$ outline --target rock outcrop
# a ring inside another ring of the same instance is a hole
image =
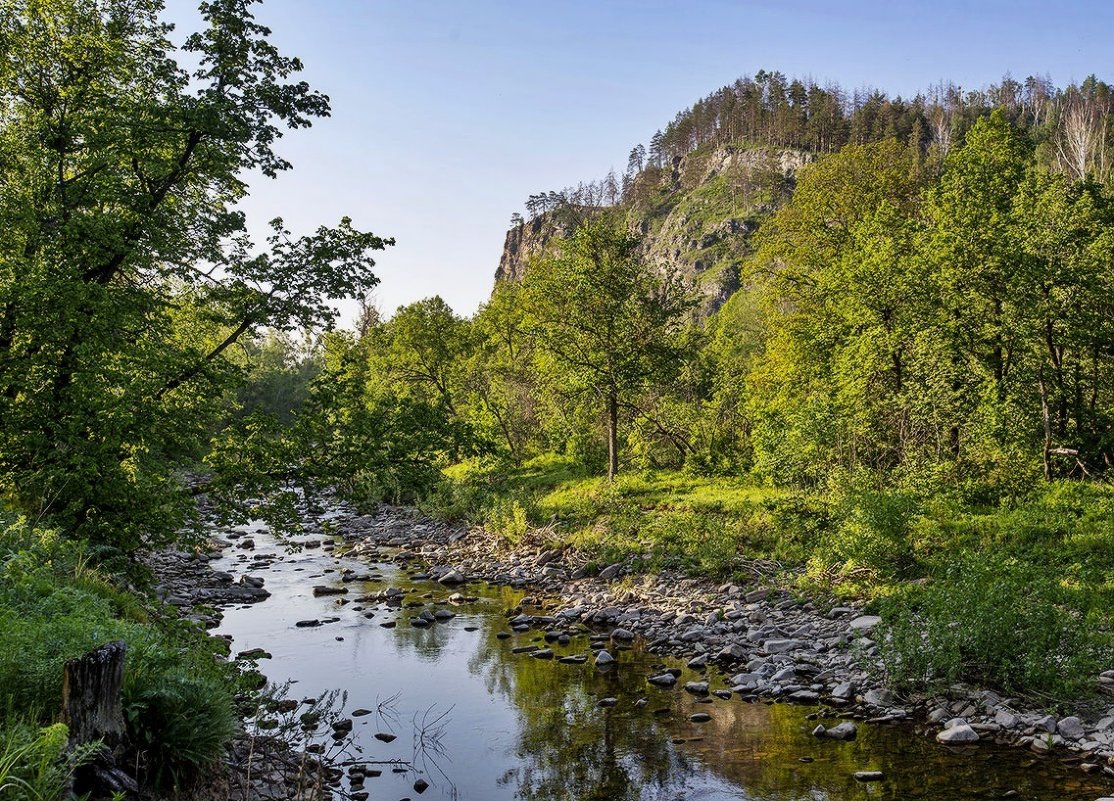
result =
[[[701,150],[676,159],[668,168],[648,167],[633,180],[619,208],[632,230],[641,234],[646,259],[664,271],[675,271],[692,281],[703,294],[706,314],[716,310],[739,286],[739,267],[751,251],[751,239],[761,220],[785,202],[792,192],[797,171],[814,158],[811,154],[793,150],[728,146]],[[541,214],[508,230],[495,281],[520,281],[532,259],[558,248],[560,241],[570,235],[586,210],[558,209]]]

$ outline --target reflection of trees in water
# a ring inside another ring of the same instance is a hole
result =
[[[677,783],[694,772],[687,758],[672,747],[667,730],[654,718],[650,709],[637,710],[631,705],[645,687],[645,670],[599,670],[590,665],[562,665],[510,653],[509,647],[494,636],[501,627],[494,619],[484,622],[481,642],[469,662],[470,670],[483,678],[489,692],[503,695],[518,709],[519,725],[516,753],[520,765],[506,772],[503,783],[517,783],[518,796],[529,801],[578,801],[643,799],[646,790]],[[623,699],[623,708],[597,709],[596,701],[609,695]]]

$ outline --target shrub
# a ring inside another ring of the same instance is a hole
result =
[[[519,543],[529,530],[529,524],[527,510],[517,499],[495,498],[487,509],[484,516],[486,529],[495,534],[501,539],[512,545]]]
[[[837,513],[839,523],[831,527],[822,535],[818,556],[847,574],[861,568],[871,571],[875,580],[891,580],[907,578],[915,563],[914,545],[911,534],[913,525],[920,513],[920,500],[911,493],[894,490],[857,490],[842,496]]]
[[[500,460],[489,457],[476,457],[445,468],[441,479],[425,498],[421,505],[424,511],[443,519],[457,521],[482,522],[485,510],[491,506],[504,479],[508,466]]]
[[[152,786],[164,791],[180,787],[199,775],[223,756],[225,745],[236,732],[237,718],[227,687],[216,677],[199,674],[189,667],[168,668],[163,658],[140,655],[139,659],[132,661],[125,679],[125,713],[130,741],[138,751],[145,769],[144,779]]]
[[[920,587],[912,586],[882,600],[880,608],[885,623],[879,645],[889,679],[897,686],[916,689],[937,687],[959,681],[999,688],[1007,693],[1039,695],[1063,701],[1091,691],[1096,673],[1105,668],[1111,640],[1099,627],[1097,600],[1088,593],[1070,589],[1045,570],[994,554],[964,554],[953,561],[939,581]]]

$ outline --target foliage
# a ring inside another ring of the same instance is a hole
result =
[[[154,786],[169,788],[215,763],[222,755],[236,723],[232,698],[239,680],[234,668],[215,659],[218,644],[186,622],[152,616],[135,597],[89,567],[84,547],[49,530],[33,527],[8,515],[0,539],[0,622],[6,635],[0,641],[0,710],[8,710],[3,726],[10,727],[10,750],[33,749],[18,757],[24,771],[32,754],[44,754],[48,742],[28,741],[28,727],[49,724],[61,707],[63,664],[113,640],[122,640],[128,645],[123,700],[128,737]],[[58,774],[34,768],[47,784],[56,780],[73,764],[62,762]]]
[[[295,77],[302,63],[279,53],[252,14],[253,0],[217,0],[200,4],[205,28],[187,37],[179,52],[171,43],[159,0],[3,0],[0,6],[0,304],[0,480],[9,498],[31,514],[47,514],[68,533],[128,549],[172,535],[193,506],[176,473],[206,451],[209,437],[227,415],[227,394],[242,378],[232,347],[265,327],[280,331],[330,326],[336,317],[331,298],[363,294],[376,283],[369,254],[390,242],[354,228],[348,221],[297,237],[275,219],[263,250],[248,240],[245,216],[235,207],[247,191],[242,175],[252,170],[272,178],[291,167],[274,148],[285,129],[302,129],[329,112],[328,99]]]
[[[1085,591],[1073,590],[1035,565],[1025,565],[1007,557],[968,553],[959,555],[939,580],[923,588],[909,587],[883,601],[881,608],[885,628],[879,641],[889,679],[900,686],[917,688],[945,686],[958,681],[999,688],[1009,694],[1042,695],[1051,700],[1066,701],[1089,693],[1095,675],[1107,666],[1106,657],[1112,644],[1109,633],[1099,626],[1097,600]]]
[[[73,772],[91,755],[90,751],[100,744],[74,749],[68,749],[68,730],[64,724],[58,723],[41,728],[25,719],[9,715],[0,719],[0,796],[11,801],[61,801],[67,797],[67,783]]]

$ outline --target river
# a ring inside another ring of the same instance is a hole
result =
[[[318,548],[291,554],[257,525],[244,530],[256,541],[253,553],[230,549],[212,566],[231,573],[263,576],[272,597],[259,604],[228,608],[216,633],[232,637],[234,652],[260,648],[271,654],[259,664],[272,683],[291,682],[289,698],[318,698],[333,688],[347,691],[346,710],[371,710],[354,718],[347,759],[373,761],[383,774],[367,779],[363,789],[373,799],[438,798],[495,801],[500,799],[653,801],[743,799],[758,801],[855,801],[859,799],[1094,799],[1110,794],[1110,784],[1057,761],[983,742],[963,752],[950,750],[904,726],[860,726],[857,740],[844,742],[810,736],[817,722],[838,723],[805,706],[748,703],[685,692],[685,681],[708,680],[713,691],[726,685],[715,671],[697,673],[632,646],[611,652],[618,660],[607,668],[535,658],[513,650],[533,644],[553,649],[556,657],[591,653],[588,633],[573,634],[567,644],[543,643],[538,631],[508,635],[507,611],[518,607],[525,593],[503,587],[471,584],[456,591],[420,578],[390,561],[371,565],[344,557]],[[645,681],[664,666],[683,670],[676,687],[660,690]],[[452,611],[453,618],[417,628],[409,621],[425,609]],[[405,592],[403,605],[362,600],[391,587]],[[314,595],[316,585],[347,588],[345,595]],[[881,771],[881,781],[862,782],[854,777],[861,771]],[[448,603],[453,591],[476,597],[472,602]],[[342,583],[344,569],[369,577]],[[711,716],[707,723],[689,720],[700,712]],[[321,625],[299,627],[297,623],[313,620]],[[598,706],[607,697],[615,706]]]

